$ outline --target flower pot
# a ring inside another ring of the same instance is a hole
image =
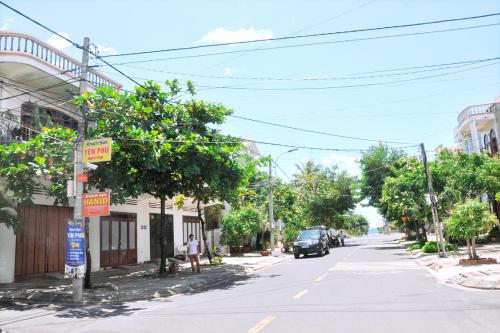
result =
[[[270,252],[269,254],[269,251],[261,251],[260,254],[261,252],[261,256],[269,256]]]

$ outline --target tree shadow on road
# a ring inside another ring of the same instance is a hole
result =
[[[104,318],[116,316],[127,316],[143,309],[136,301],[171,302],[170,296],[178,294],[191,295],[217,290],[228,290],[246,284],[252,279],[265,278],[276,278],[279,274],[267,275],[248,274],[242,266],[236,265],[225,265],[219,269],[208,269],[199,273],[184,272],[166,277],[155,276],[150,275],[126,279],[126,281],[113,281],[119,287],[115,290],[105,286],[87,292],[87,300],[91,298],[92,302],[80,304],[72,304],[70,295],[58,295],[58,301],[53,301],[5,300],[0,300],[0,310],[22,311],[42,309],[47,311],[47,316],[51,315],[63,318]]]

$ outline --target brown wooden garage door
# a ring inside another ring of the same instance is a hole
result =
[[[53,272],[63,272],[65,260],[65,244],[66,240],[65,227],[65,219],[73,217],[73,208],[45,206],[27,206],[20,209],[20,216],[22,224],[16,235],[16,257],[15,276],[23,276]]]

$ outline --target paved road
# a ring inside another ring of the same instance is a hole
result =
[[[406,332],[500,332],[500,291],[465,290],[438,284],[428,272],[418,266],[393,244],[393,239],[388,236],[374,235],[346,242],[347,247],[334,249],[330,255],[290,261],[262,271],[258,275],[243,281],[231,282],[214,290],[195,294],[178,296],[163,300],[147,302],[137,302],[119,306],[62,309],[55,306],[48,309],[21,305],[15,308],[0,308],[0,327],[12,333],[25,332],[171,332],[248,332],[252,333],[267,332]]]

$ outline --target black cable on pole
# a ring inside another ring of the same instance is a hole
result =
[[[269,50],[282,49],[310,46],[323,45],[361,41],[376,40],[380,39],[400,37],[431,34],[436,33],[458,31],[500,25],[500,23],[482,25],[457,28],[428,31],[400,34],[387,35],[381,36],[358,38],[340,40],[309,43],[287,45],[283,46],[265,47],[256,48],[240,50],[225,51],[191,55],[163,58],[150,59],[113,63],[113,65],[122,65],[152,62],[183,59],[230,54],[252,52]]]
[[[272,81],[322,81],[345,80],[354,80],[383,77],[398,76],[434,71],[457,68],[473,65],[478,63],[487,62],[495,60],[500,60],[500,57],[495,57],[491,58],[486,58],[467,61],[445,63],[432,65],[416,66],[404,68],[389,69],[383,70],[357,73],[352,76],[313,77],[303,77],[299,78],[287,77],[262,77],[250,76],[246,77],[238,76],[228,76],[206,75],[191,73],[174,72],[125,64],[124,66],[156,73],[163,73],[172,75],[176,75],[214,79],[237,80],[249,80]],[[381,74],[361,76],[354,76],[354,75],[375,73],[394,72],[400,70],[406,70],[417,69],[422,67],[422,70],[418,70],[397,73]],[[111,72],[100,70],[100,72],[108,74],[114,74]],[[136,79],[145,79],[135,76]]]
[[[138,55],[157,53],[163,53],[167,52],[189,50],[205,48],[254,43],[261,42],[278,41],[316,37],[328,36],[364,32],[376,31],[421,26],[445,23],[478,19],[490,17],[499,16],[500,12],[486,14],[473,16],[446,19],[430,21],[396,25],[367,28],[347,30],[340,31],[311,34],[291,36],[268,38],[245,41],[232,42],[201,45],[163,49],[134,52],[100,56],[100,58],[105,58]]]
[[[0,4],[6,7],[35,24],[49,31],[73,45],[75,47],[81,49],[83,49],[83,47],[77,43],[76,43],[68,38],[58,33],[52,29],[33,19],[25,14],[14,8],[2,1],[0,1]]]
[[[313,130],[300,128],[292,126],[284,125],[276,123],[245,117],[234,115],[230,115],[230,117],[236,118],[248,121],[253,122],[259,123],[271,126],[284,128],[303,132],[316,134],[329,136],[343,138],[353,140],[372,142],[381,142],[397,144],[401,144],[416,145],[415,143],[401,142],[396,141],[380,140],[364,138],[343,135],[332,133]],[[301,147],[291,146],[289,147],[295,148],[299,148]]]
[[[74,46],[78,48],[83,50],[83,46],[60,34],[55,31],[47,26],[34,19],[14,8],[1,1],[0,0],[0,4],[10,9],[16,13],[32,22],[37,25],[65,40],[70,43]],[[117,72],[131,81],[135,84],[149,91],[148,89],[128,75],[97,55],[97,54],[89,50],[84,50],[103,62],[108,66],[115,70]]]

